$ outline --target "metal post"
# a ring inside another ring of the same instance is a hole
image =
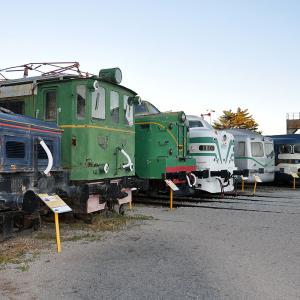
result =
[[[297,178],[293,177],[293,189],[296,189],[296,179]]]
[[[254,189],[253,194],[257,193],[256,192],[256,190],[257,182],[255,178],[254,185]]]
[[[241,191],[244,192],[244,177],[242,175],[241,179],[242,177],[242,186]]]
[[[129,204],[129,209],[132,210],[132,201],[130,201]]]
[[[173,208],[173,191],[170,187],[170,210],[174,209]]]
[[[56,211],[54,214],[55,218],[55,222],[56,234],[57,252],[60,253],[61,251],[61,243],[60,236],[59,221],[58,214]]]

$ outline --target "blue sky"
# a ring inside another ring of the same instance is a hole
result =
[[[214,117],[219,116],[224,109],[248,108],[260,125],[260,129],[266,134],[285,133],[285,113],[300,111],[299,103],[300,97],[300,1],[224,1],[113,1],[55,1],[47,2],[27,0],[19,3],[3,1],[1,5],[1,27],[0,68],[35,61],[79,61],[83,70],[97,73],[100,68],[119,66],[123,73],[123,84],[135,90],[143,99],[151,101],[162,110],[183,110],[189,114],[205,113],[207,109],[215,109]]]

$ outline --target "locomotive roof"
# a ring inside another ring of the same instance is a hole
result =
[[[224,130],[228,131],[234,135],[238,136],[253,137],[260,138],[258,137],[262,137],[264,136],[260,134],[252,131],[248,129],[232,128],[228,128],[227,130],[227,128]]]
[[[274,143],[289,143],[293,142],[294,143],[299,141],[300,143],[300,134],[288,134],[284,135],[274,135],[268,136],[274,140]]]
[[[21,78],[14,79],[0,80],[0,88],[3,86],[8,86],[20,84],[32,83],[41,82],[54,81],[73,80],[78,79],[83,80],[92,79],[107,83],[109,83],[114,84],[112,83],[104,80],[95,75],[88,77],[84,77],[79,75],[69,74],[57,74],[55,75],[49,75],[37,76]],[[125,89],[136,95],[137,93],[134,91],[124,86],[118,84],[117,86],[121,86],[120,87]]]
[[[46,128],[55,131],[61,131],[55,122],[47,122],[34,118],[18,114],[3,112],[1,108],[0,109],[0,122],[6,121],[8,122],[19,123],[23,125],[26,125],[40,127]],[[7,111],[6,109],[3,110]]]

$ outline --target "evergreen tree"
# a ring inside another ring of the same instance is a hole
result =
[[[231,110],[226,111],[226,110],[223,111],[223,115],[219,117],[219,119],[213,123],[213,127],[216,129],[237,128],[248,129],[253,131],[258,132],[258,124],[250,114],[247,109],[242,110],[239,106],[236,112],[234,112]]]

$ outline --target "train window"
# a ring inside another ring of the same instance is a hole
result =
[[[130,98],[126,95],[123,97],[124,101],[124,121],[126,125],[132,126],[133,124],[133,106],[128,104],[128,98]]]
[[[274,147],[272,143],[265,143],[265,153],[267,157],[271,157],[274,156]]]
[[[25,143],[21,142],[13,141],[7,141],[6,144],[6,157],[9,158],[25,158]]]
[[[119,93],[115,92],[116,91],[111,91],[110,94],[110,110],[111,118],[112,122],[117,123],[119,123]]]
[[[296,144],[295,146],[294,144],[294,153],[300,153],[300,144]]]
[[[189,126],[190,128],[203,127],[203,125],[201,121],[197,120],[190,120],[189,122]]]
[[[47,91],[45,95],[45,108],[46,106],[45,115],[45,119],[48,120],[56,120],[57,111],[56,108],[56,91]]]
[[[83,119],[85,118],[86,102],[86,86],[84,85],[78,85],[77,88],[77,119]]]
[[[0,101],[0,107],[1,107],[5,108],[17,114],[23,114],[25,113],[24,108],[24,101],[14,101],[10,100],[8,101]]]
[[[245,156],[245,142],[238,142],[237,153],[238,151],[238,156]]]
[[[145,103],[146,102],[142,102],[142,103],[138,105],[137,103],[134,108],[135,108],[135,115],[143,115],[147,113],[147,107]]]
[[[288,144],[283,144],[279,146],[279,153],[281,154],[292,153],[292,146]]]
[[[105,89],[102,87],[100,87],[92,93],[92,117],[97,119],[101,119],[104,120],[105,118]]]
[[[158,109],[152,104],[148,102],[146,102],[146,103],[148,107],[148,113],[151,114],[158,114],[160,113]]]
[[[251,142],[251,152],[253,157],[262,157],[264,156],[263,143],[261,142]]]

